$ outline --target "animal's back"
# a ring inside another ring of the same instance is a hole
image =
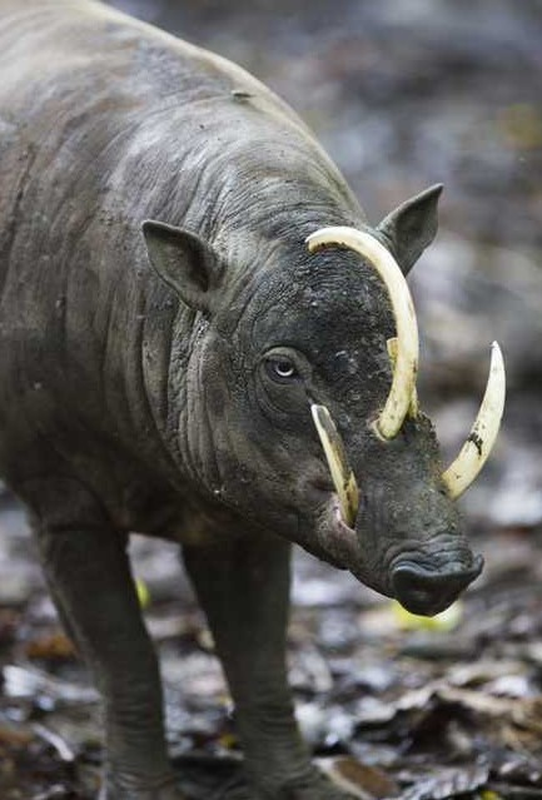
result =
[[[262,84],[229,62],[90,0],[0,0],[0,316],[0,470],[15,483],[30,470],[50,470],[52,454],[82,461],[78,471],[89,474],[89,461],[114,463],[126,481],[129,470],[120,455],[123,448],[160,472],[161,461],[168,462],[161,439],[168,424],[167,394],[171,371],[171,328],[183,318],[188,349],[193,313],[178,305],[150,271],[140,231],[142,220],[150,217],[190,228],[220,247],[220,237],[231,245],[240,240],[245,253],[260,251],[258,237],[271,238],[265,227],[290,218],[288,206],[298,204],[298,184],[312,184],[315,205],[319,205],[319,184],[326,202],[335,190],[338,203],[360,211],[335,170],[296,115]],[[177,352],[176,371],[183,370],[183,361]]]
[[[154,418],[165,404],[172,315],[171,298],[151,277],[139,229],[144,218],[155,216],[183,222],[183,205],[171,210],[180,180],[190,125],[183,130],[183,111],[230,93],[234,82],[258,83],[221,59],[99,4],[82,0],[40,0],[21,3],[4,0],[0,4],[0,253],[1,323],[0,350],[0,469],[16,484],[34,471],[48,470],[60,449],[70,461],[79,458],[89,467],[83,449],[92,460],[106,462],[110,445],[122,464],[122,448],[131,441],[144,451],[148,444],[155,468],[161,463],[149,431],[165,422]],[[142,347],[152,354],[152,376],[142,375]],[[173,142],[171,116],[179,121]],[[153,330],[145,321],[152,306]],[[159,409],[149,407],[149,392]]]

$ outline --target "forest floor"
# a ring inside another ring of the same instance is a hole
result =
[[[404,800],[439,800],[443,798],[542,798],[542,529],[523,527],[491,530],[475,537],[474,546],[487,560],[483,575],[457,604],[435,620],[413,618],[391,602],[360,586],[353,578],[298,551],[295,561],[292,619],[289,636],[290,680],[294,688],[299,720],[317,758],[349,779],[361,798],[400,797]],[[4,800],[90,800],[95,797],[99,779],[102,728],[96,694],[79,659],[61,630],[41,576],[21,510],[7,494],[0,505],[0,665],[3,678],[0,699],[0,796]],[[159,650],[165,687],[169,742],[182,787],[191,800],[244,798],[239,752],[228,694],[205,624],[182,572],[174,545],[136,536],[132,546],[135,575],[145,587],[147,624]]]

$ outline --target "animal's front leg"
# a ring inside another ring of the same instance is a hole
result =
[[[264,538],[255,532],[253,538],[247,537],[213,547],[185,548],[185,562],[207,616],[235,703],[238,729],[243,745],[248,778],[258,800],[343,800],[346,796],[333,786],[312,766],[307,749],[301,738],[294,716],[285,663],[285,643],[289,596],[289,544],[277,537]]]
[[[63,617],[93,672],[104,702],[107,752],[106,773],[100,800],[182,800],[167,759],[162,722],[162,699],[156,657],[143,624],[125,550],[125,537],[108,525],[98,512],[91,513],[92,503],[74,483],[62,481],[62,488],[41,486],[33,505],[35,513],[34,525],[45,570]]]

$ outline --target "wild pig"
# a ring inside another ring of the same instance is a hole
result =
[[[0,201],[1,305],[0,472],[29,509],[46,574],[63,620],[90,665],[104,700],[108,759],[101,798],[109,800],[180,800],[165,749],[157,662],[142,621],[125,551],[130,530],[170,538],[182,544],[186,565],[206,613],[235,703],[253,797],[328,800],[346,796],[315,771],[294,721],[284,662],[291,542],[353,574],[363,582],[422,615],[442,611],[482,568],[463,535],[454,500],[478,472],[496,436],[504,399],[503,361],[495,345],[488,388],[477,423],[457,461],[443,474],[435,432],[416,402],[417,327],[404,276],[436,234],[437,185],[399,207],[373,228],[341,176],[298,117],[263,85],[229,62],[96,3],[84,0],[0,0]]]

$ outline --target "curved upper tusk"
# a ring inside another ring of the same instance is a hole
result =
[[[353,471],[350,469],[342,440],[327,408],[323,405],[311,404],[312,417],[321,441],[330,471],[334,486],[338,496],[343,520],[349,527],[353,527],[356,519],[359,503],[359,491]]]
[[[504,409],[506,388],[505,369],[501,350],[497,342],[492,342],[492,348],[489,375],[485,393],[477,416],[469,435],[458,456],[443,474],[442,479],[452,499],[456,499],[470,486],[481,470],[491,451],[497,437]]]
[[[419,413],[419,404],[416,387],[414,384],[411,400],[408,411],[408,416],[415,419]],[[387,349],[394,370],[397,358],[397,338],[394,337],[387,340]]]
[[[310,252],[328,245],[341,245],[353,250],[366,258],[376,270],[384,282],[388,291],[396,324],[397,336],[397,353],[391,389],[384,407],[375,424],[376,431],[383,439],[391,439],[397,434],[408,412],[414,394],[418,365],[418,334],[416,318],[411,296],[406,281],[400,268],[390,252],[372,234],[352,228],[339,226],[323,228],[310,235],[306,240]]]

